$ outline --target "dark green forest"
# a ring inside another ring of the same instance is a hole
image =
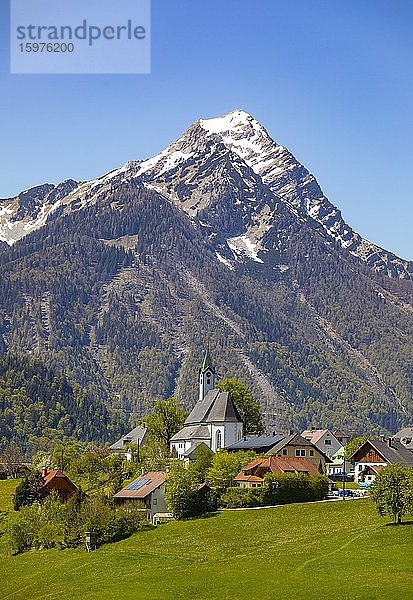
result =
[[[0,356],[0,446],[4,446],[11,441],[24,451],[30,451],[52,441],[73,438],[80,440],[106,440],[109,433],[114,433],[113,428],[117,418],[111,418],[107,409],[98,399],[94,399],[76,384],[71,384],[64,375],[46,366],[38,360],[27,355],[18,356],[7,353]]]

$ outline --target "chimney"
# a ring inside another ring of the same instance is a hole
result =
[[[144,476],[146,472],[145,468],[143,466],[141,469],[141,476]]]
[[[390,436],[387,441],[388,447],[391,448],[392,448],[392,439]]]
[[[43,466],[41,469],[41,474],[44,479],[47,476],[48,472],[48,468],[47,466]]]
[[[386,440],[386,439],[384,434],[380,434],[380,441],[385,442]]]

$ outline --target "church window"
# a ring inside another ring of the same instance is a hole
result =
[[[216,433],[216,449],[217,449],[221,448],[222,444],[222,437],[221,432],[219,429]]]

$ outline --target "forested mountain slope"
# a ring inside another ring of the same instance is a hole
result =
[[[1,253],[1,327],[3,351],[33,354],[83,387],[101,411],[101,402],[120,410],[126,420],[147,411],[156,397],[176,394],[188,408],[196,399],[197,370],[206,344],[210,344],[220,375],[240,378],[255,389],[264,409],[268,425],[301,428],[310,423],[361,431],[367,428],[375,431],[394,430],[412,417],[412,326],[409,281],[393,281],[344,256],[306,223],[299,223],[281,208],[271,235],[278,240],[273,266],[282,252],[282,270],[246,257],[231,268],[216,258],[217,246],[222,241],[205,227],[157,193],[136,182],[121,187],[92,206],[49,223]]]
[[[56,186],[47,183],[0,202],[0,233],[9,243],[0,243],[0,351],[25,361],[28,354],[85,391],[89,403],[87,411],[79,406],[79,416],[89,420],[91,407],[96,407],[96,418],[119,429],[150,409],[155,398],[176,395],[189,409],[197,398],[197,372],[206,344],[210,345],[220,376],[240,378],[254,389],[261,403],[268,427],[300,429],[311,425],[343,428],[352,433],[394,431],[413,420],[413,264],[363,239],[344,222],[339,211],[324,196],[316,180],[286,149],[272,140],[262,126],[241,110],[223,117],[195,122],[178,140],[152,159],[131,162],[91,182],[66,181]],[[88,433],[71,419],[72,431],[105,439],[101,424]]]

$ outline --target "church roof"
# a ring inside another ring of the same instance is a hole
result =
[[[220,392],[217,388],[209,391],[201,401],[197,402],[185,422],[185,425],[215,422],[243,422],[228,392]]]
[[[172,436],[171,441],[185,440],[198,439],[204,440],[205,439],[210,439],[210,433],[208,427],[204,425],[184,425],[177,433]]]
[[[205,354],[202,365],[200,370],[201,372],[202,373],[206,371],[208,368],[212,373],[216,373],[215,368],[213,364],[211,356],[208,348]]]

